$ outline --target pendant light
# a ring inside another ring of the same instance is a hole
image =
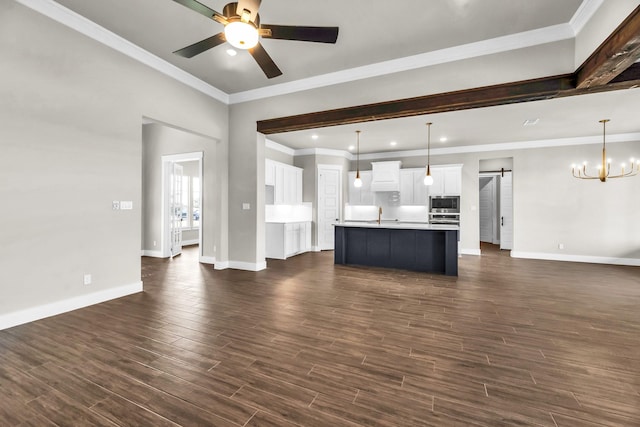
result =
[[[357,138],[357,162],[356,160],[357,170],[356,177],[354,181],[354,187],[358,188],[362,187],[362,181],[360,177],[359,164],[359,152],[360,130],[356,130]]]
[[[426,169],[426,173],[424,179],[424,185],[429,186],[433,184],[434,180],[430,172],[430,128],[432,124],[433,123],[429,122],[427,123],[426,123],[428,130],[428,150],[427,154],[428,156]]]
[[[583,164],[581,169],[574,164],[572,166],[572,174],[575,178],[582,179],[598,179],[602,182],[606,182],[606,179],[628,177],[637,175],[640,171],[640,160],[630,159],[630,169],[625,173],[625,164],[621,164],[621,173],[616,175],[610,175],[611,163],[611,159],[606,159],[606,123],[610,121],[609,119],[604,119],[599,121],[603,126],[602,162],[597,168],[597,175],[589,175],[586,170],[587,164],[586,160]]]

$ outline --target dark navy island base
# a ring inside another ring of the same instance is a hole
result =
[[[416,226],[396,224],[389,226],[375,224],[369,225],[342,223],[335,225],[335,240],[334,263],[402,269],[443,274],[453,276],[458,276],[458,227],[441,227],[424,225]]]

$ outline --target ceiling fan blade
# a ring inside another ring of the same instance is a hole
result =
[[[221,44],[225,42],[226,40],[222,32],[213,36],[176,51],[172,53],[187,58],[191,58],[197,55]]]
[[[262,24],[260,28],[263,30],[269,30],[271,34],[263,34],[263,37],[275,39],[291,40],[295,40],[311,42],[336,43],[339,29],[338,27],[326,27],[304,26],[297,26],[275,25]]]
[[[205,5],[195,0],[173,0],[177,3],[181,4],[186,7],[209,18],[213,19],[223,24],[225,24],[227,21],[225,17],[219,13]]]
[[[259,43],[253,48],[248,50],[250,54],[251,54],[265,74],[269,79],[282,75],[282,71],[280,70],[261,44]]]
[[[248,10],[251,16],[249,21],[255,22],[261,2],[261,0],[238,0],[237,9],[237,13],[240,14],[244,10]]]

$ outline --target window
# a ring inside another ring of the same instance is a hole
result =
[[[182,182],[181,218],[181,223],[182,229],[197,229],[200,225],[200,187],[199,178],[186,175],[184,175]]]

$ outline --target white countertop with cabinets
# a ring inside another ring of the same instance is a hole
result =
[[[431,224],[424,222],[414,222],[392,221],[387,221],[383,220],[379,225],[377,221],[346,221],[333,224],[336,226],[351,227],[372,228],[405,229],[436,230],[459,230],[459,226],[446,224]]]

